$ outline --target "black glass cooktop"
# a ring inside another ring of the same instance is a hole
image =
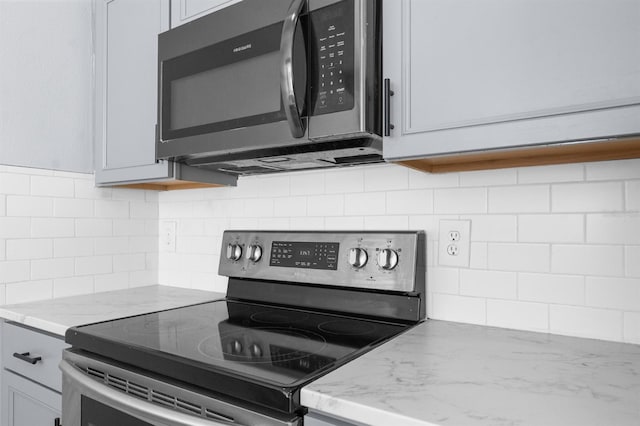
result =
[[[85,350],[116,361],[141,368],[221,394],[253,402],[277,410],[291,412],[299,408],[299,391],[300,387],[406,329],[407,325],[229,300],[223,300],[73,328],[66,333],[66,341],[76,349]]]

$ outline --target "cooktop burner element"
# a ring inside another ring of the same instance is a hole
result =
[[[393,233],[295,233],[228,231],[224,234],[220,273],[230,276],[226,299],[191,306],[72,328],[67,332],[66,341],[77,351],[96,354],[113,362],[152,373],[219,396],[286,413],[302,412],[299,402],[299,390],[306,384],[404,331],[424,318],[424,234],[415,232]],[[253,255],[257,250],[264,254],[259,257]]]

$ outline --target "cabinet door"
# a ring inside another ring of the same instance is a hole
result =
[[[628,135],[640,132],[640,0],[584,0],[580,1],[522,0],[402,0],[384,2],[384,72],[396,94],[391,99],[391,119],[395,128],[383,147],[386,159],[416,158],[427,155]]]
[[[2,409],[3,424],[6,426],[54,426],[61,415],[61,395],[53,391],[21,377],[6,370],[2,371],[2,398],[3,402]]]
[[[157,34],[169,28],[169,0],[150,1],[146,0],[96,0],[96,156],[96,183],[101,184],[160,179],[171,177],[171,164],[167,161],[155,162],[155,150],[157,111]]]
[[[91,138],[92,110],[92,84],[91,2],[74,1],[60,2],[0,1],[0,164],[87,173],[91,173],[93,169]]]
[[[173,0],[171,5],[172,9],[171,14],[171,27],[173,28],[200,17],[207,14],[239,2],[240,0]]]

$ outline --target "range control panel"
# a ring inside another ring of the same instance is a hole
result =
[[[276,231],[224,231],[219,269],[221,275],[232,277],[359,288],[413,292],[417,270],[424,270],[425,261],[425,237],[423,232],[364,232],[328,231],[306,232]]]

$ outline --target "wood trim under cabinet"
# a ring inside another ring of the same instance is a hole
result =
[[[568,144],[550,145],[539,147],[518,148],[505,150],[449,155],[412,160],[398,161],[394,163],[420,171],[434,173],[486,170],[504,168],[549,165],[640,158],[640,137],[618,140],[608,140],[593,142],[579,142]]]

